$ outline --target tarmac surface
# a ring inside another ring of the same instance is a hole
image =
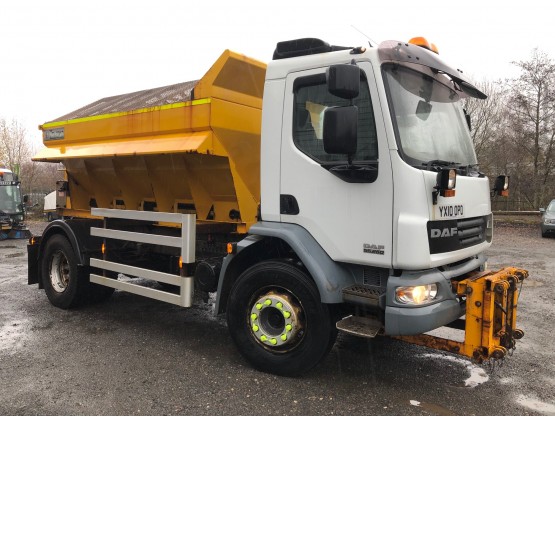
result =
[[[0,415],[555,415],[555,344],[552,337],[555,307],[555,239],[541,237],[538,225],[518,225],[498,224],[495,229],[493,245],[489,251],[490,267],[517,266],[527,269],[531,276],[525,281],[519,304],[518,326],[526,332],[513,355],[494,367],[475,364],[465,358],[385,338],[366,340],[342,334],[328,357],[305,378],[282,378],[255,371],[240,356],[231,341],[224,318],[212,315],[213,306],[201,303],[188,310],[117,291],[107,303],[65,311],[53,307],[39,287],[27,285],[26,240],[7,240],[0,243]],[[31,230],[37,234],[46,226],[45,222],[29,223]]]

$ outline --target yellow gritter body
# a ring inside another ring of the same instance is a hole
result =
[[[90,217],[90,207],[169,212],[196,212],[198,222],[232,222],[238,231],[244,232],[255,222],[260,198],[260,137],[262,98],[266,64],[226,50],[199,82],[184,83],[176,86],[103,99],[56,120],[42,125],[44,148],[33,160],[62,162],[67,172],[70,194],[61,215]]]

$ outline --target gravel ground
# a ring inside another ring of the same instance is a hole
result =
[[[555,240],[541,238],[538,225],[500,223],[496,227],[494,244],[490,250],[490,267],[519,266],[530,270],[530,277],[525,283],[519,307],[519,326],[527,333],[514,354],[493,370],[459,357],[383,338],[368,341],[341,334],[329,356],[307,377],[300,379],[280,378],[255,371],[247,365],[232,345],[224,320],[213,316],[210,306],[200,304],[187,310],[118,292],[105,304],[64,311],[51,307],[43,291],[26,284],[26,241],[11,240],[0,242],[0,414],[5,415],[413,415],[555,415],[555,350],[551,331],[555,301]],[[31,222],[30,227],[37,234],[46,225],[41,222]]]

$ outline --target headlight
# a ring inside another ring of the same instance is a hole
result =
[[[545,219],[544,222],[546,224],[555,224],[555,220],[553,219]]]
[[[412,304],[419,305],[431,302],[436,298],[438,290],[437,284],[430,284],[426,285],[422,285],[405,287],[396,287],[396,300],[401,303],[406,304]]]

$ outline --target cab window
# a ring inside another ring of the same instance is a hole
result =
[[[352,102],[332,95],[328,90],[325,73],[299,78],[295,81],[294,88],[293,140],[297,148],[313,159],[323,164],[345,161],[345,155],[325,153],[323,142],[323,123],[325,110],[330,107],[349,106]],[[358,109],[359,119],[357,140],[358,145],[357,152],[353,158],[353,162],[361,162],[376,161],[378,157],[378,148],[374,115],[367,81],[365,75],[361,73],[361,83],[359,96],[353,100]]]

